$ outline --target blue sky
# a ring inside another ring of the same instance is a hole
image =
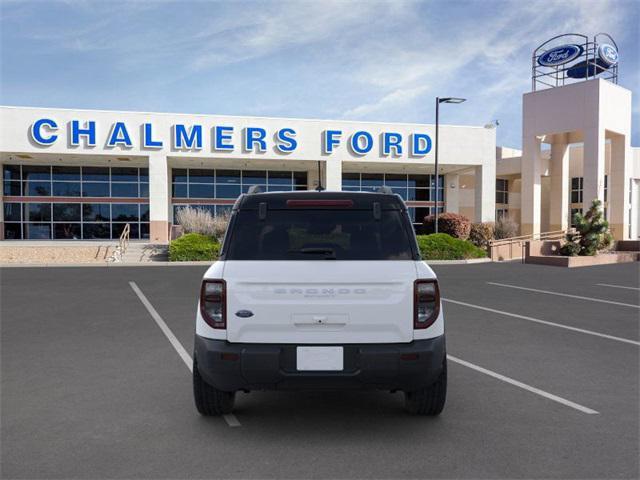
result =
[[[521,94],[530,90],[531,50],[555,34],[570,32],[591,34],[609,32],[620,46],[620,84],[634,91],[634,145],[640,145],[640,105],[638,97],[640,81],[639,38],[640,2],[633,0],[498,1],[494,0],[406,2],[348,1],[247,2],[181,1],[134,2],[71,0],[57,2],[0,0],[1,62],[0,104],[8,105],[337,119],[399,122],[434,122],[434,96],[461,96],[469,99],[465,104],[444,106],[442,123],[480,125],[499,118],[498,145],[521,146]]]

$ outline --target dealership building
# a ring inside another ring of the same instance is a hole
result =
[[[587,40],[577,57],[568,44],[544,49],[534,55],[532,91],[523,96],[523,150],[496,146],[496,126],[438,126],[438,178],[435,171],[435,125],[249,117],[14,107],[0,107],[0,162],[3,174],[0,215],[0,238],[6,240],[116,240],[128,223],[132,238],[155,243],[168,243],[178,209],[191,205],[218,215],[228,211],[238,196],[256,184],[266,191],[314,190],[320,187],[330,191],[371,191],[386,185],[405,200],[413,223],[420,225],[424,217],[437,211],[461,213],[477,223],[507,216],[520,225],[522,235],[568,229],[573,213],[587,209],[594,198],[602,201],[615,239],[637,239],[640,235],[640,150],[631,146],[631,92],[617,84],[617,69],[589,72],[578,82],[557,81],[570,70],[562,65],[588,55],[598,44]],[[551,77],[557,84],[544,83]]]

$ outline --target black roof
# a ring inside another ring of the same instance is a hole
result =
[[[266,203],[266,207],[270,209],[283,209],[288,208],[287,203],[288,200],[351,200],[354,205],[348,208],[357,209],[369,209],[373,208],[374,203],[379,203],[382,209],[386,209],[401,210],[406,208],[405,204],[400,196],[392,193],[368,192],[300,191],[293,191],[291,192],[272,192],[264,193],[244,194],[239,197],[234,206],[234,209],[247,210],[251,210],[258,209],[261,203]],[[306,208],[321,208],[325,209],[340,208],[346,208],[343,206],[336,206],[332,207],[327,205],[319,207],[310,206]]]

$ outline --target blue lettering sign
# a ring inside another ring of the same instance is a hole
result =
[[[153,141],[152,130],[153,126],[149,123],[145,123],[143,130],[143,148],[163,148],[163,141]]]
[[[232,140],[233,127],[225,126],[215,126],[214,148],[215,150],[226,151],[231,151],[235,148],[231,143],[225,143]]]
[[[193,125],[188,132],[184,124],[176,124],[174,127],[174,149],[194,149],[198,150],[202,149],[202,125]]]
[[[403,152],[401,143],[402,141],[402,135],[398,133],[386,132],[383,135],[383,155],[391,155],[391,149],[393,148],[394,152],[393,155],[402,155],[402,151]]]
[[[431,150],[432,146],[432,141],[429,135],[417,133],[412,135],[412,149],[411,154],[414,156],[419,156],[428,154]]]
[[[598,55],[600,60],[605,63],[606,66],[609,67],[616,64],[618,61],[618,53],[617,49],[613,46],[609,44],[603,44],[598,47]]]
[[[357,131],[352,135],[350,145],[351,143],[351,148],[354,153],[359,155],[363,155],[367,153],[372,150],[373,144],[373,139],[370,133],[363,131]],[[360,142],[364,139],[364,143]]]
[[[71,125],[71,140],[70,144],[73,146],[79,146],[80,142],[80,137],[82,136],[87,138],[87,146],[96,146],[96,127],[95,121],[91,121],[85,122],[85,128],[80,128],[80,122],[77,120],[72,120]]]
[[[33,123],[30,129],[31,138],[37,143],[44,146],[51,145],[57,140],[58,136],[54,134],[50,134],[49,136],[44,136],[42,130],[43,127],[50,131],[55,131],[59,128],[57,124],[53,119],[42,118]]]
[[[279,130],[278,130],[276,135],[278,142],[276,145],[277,150],[283,153],[288,153],[294,151],[297,147],[297,142],[295,138],[296,134],[295,130],[291,128],[284,128]]]
[[[266,133],[265,129],[257,127],[249,127],[245,129],[245,151],[254,151],[254,146],[257,145],[259,152],[266,152],[266,140],[265,142]]]
[[[570,62],[578,57],[583,53],[584,49],[581,45],[568,44],[556,47],[546,51],[538,57],[538,64],[542,66],[552,67],[564,64]]]
[[[335,146],[339,145],[342,132],[341,130],[325,130],[323,137],[323,153],[327,154],[331,154],[334,150]]]
[[[132,147],[132,143],[128,132],[126,126],[123,122],[117,122],[113,125],[111,133],[107,142],[107,147],[114,147],[117,145],[121,145],[128,148]]]

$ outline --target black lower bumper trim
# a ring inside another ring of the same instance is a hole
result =
[[[204,338],[196,335],[195,346],[195,356],[200,374],[209,384],[222,391],[255,390],[376,389],[413,391],[429,385],[435,381],[441,372],[445,357],[445,335],[433,339],[419,340],[404,344],[352,344],[342,345],[344,352],[344,370],[337,372],[297,371],[296,366],[296,345],[286,344],[244,344]]]

